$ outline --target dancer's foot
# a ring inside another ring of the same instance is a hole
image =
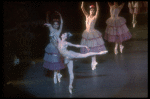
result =
[[[133,28],[135,28],[135,24],[133,22]]]
[[[52,79],[54,79],[54,84],[57,84],[57,80],[56,76]]]
[[[134,29],[137,22],[135,21],[133,21],[132,23],[133,25],[133,27]]]
[[[124,46],[120,45],[120,51],[122,54]]]
[[[117,49],[115,47],[114,52],[116,56],[118,53]]]
[[[58,81],[58,82],[62,81],[60,80],[62,76],[59,72],[57,75]]]
[[[93,65],[92,63],[92,70],[96,69],[96,65],[99,63],[95,62],[94,63]]]
[[[69,85],[69,93],[72,94],[72,89],[73,89],[72,85]]]
[[[99,54],[105,54],[109,52],[106,50],[104,51],[100,51]]]

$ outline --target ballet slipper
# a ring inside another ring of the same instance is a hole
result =
[[[105,54],[109,52],[106,50],[104,51],[100,51],[99,54]]]
[[[118,53],[117,49],[115,47],[114,52],[116,56]]]
[[[57,74],[58,82],[61,82],[61,80],[60,80],[62,76],[60,73]]]
[[[69,93],[72,94],[72,89],[73,89],[72,85],[69,85]]]
[[[54,77],[54,84],[57,84],[57,79],[58,78]]]
[[[135,19],[132,23],[133,25],[133,27],[134,29],[137,22]]]
[[[120,45],[120,51],[122,54],[124,46]]]
[[[93,65],[92,63],[92,70],[96,69],[96,65],[99,63],[95,62],[94,63]]]

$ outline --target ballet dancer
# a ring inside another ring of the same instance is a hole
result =
[[[67,64],[68,70],[70,76],[69,91],[71,95],[72,93],[72,89],[73,89],[72,85],[74,77],[73,70],[73,59],[84,58],[91,56],[106,54],[108,51],[104,50],[106,51],[94,52],[89,52],[84,54],[75,52],[70,50],[67,50],[67,47],[70,46],[76,47],[78,48],[82,47],[87,49],[88,52],[90,50],[87,46],[83,45],[76,45],[66,41],[66,39],[67,39],[73,35],[70,33],[63,33],[61,36],[61,40],[59,37],[58,42],[58,47],[59,51],[61,54],[65,59],[65,64]]]
[[[129,1],[128,3],[129,11],[132,15],[133,13],[132,25],[133,23],[133,28],[135,28],[135,26],[137,23],[136,18],[138,13],[139,14],[140,13],[139,8],[140,10],[140,6],[138,1]]]
[[[60,27],[59,29],[59,20],[57,19],[53,20],[53,25],[52,25],[48,22],[43,25],[46,25],[49,29],[50,33],[49,38],[50,36],[50,43],[46,46],[45,50],[44,61],[43,67],[47,69],[55,71],[54,72],[54,81],[55,85],[57,82],[57,78],[59,83],[62,76],[60,73],[60,70],[65,68],[64,64],[61,59],[61,56],[57,48],[57,44],[58,44],[57,42],[60,34],[62,30],[63,24],[63,20],[60,13],[58,11],[57,13],[59,14],[61,22]]]
[[[126,23],[126,20],[122,17],[118,16],[118,15],[123,7],[124,5],[124,3],[123,3],[119,6],[117,2],[116,3],[115,1],[113,6],[112,4],[108,2],[108,4],[110,8],[110,13],[111,17],[106,20],[107,27],[106,27],[104,39],[108,41],[108,42],[112,42],[116,44],[115,45],[114,52],[116,56],[118,53],[118,42],[120,47],[120,51],[122,54],[123,50],[124,46],[123,47],[122,42],[127,40],[131,38],[132,36],[127,27],[125,23]]]
[[[86,18],[86,28],[83,33],[84,34],[82,34],[81,45],[85,45],[89,47],[90,48],[90,52],[98,52],[106,50],[105,45],[104,47],[104,43],[101,32],[100,32],[94,28],[95,24],[99,14],[99,7],[97,1],[96,3],[96,10],[98,11],[95,11],[95,6],[93,5],[90,6],[89,9],[90,7],[89,12],[89,14],[86,12],[83,6],[84,5],[84,1],[83,3],[82,1],[81,8]],[[98,64],[96,61],[96,56],[92,56],[92,60],[91,65],[92,70],[96,69],[96,65]],[[81,53],[86,53],[88,52],[86,48],[84,47],[80,49]]]

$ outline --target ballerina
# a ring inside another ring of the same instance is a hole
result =
[[[88,52],[90,50],[87,46],[83,45],[76,45],[66,41],[66,39],[70,37],[71,36],[73,35],[70,33],[64,33],[61,35],[61,39],[58,39],[58,49],[61,54],[65,59],[65,64],[67,64],[68,70],[70,76],[69,91],[71,95],[72,93],[72,89],[73,89],[72,85],[74,77],[73,70],[73,59],[84,58],[91,56],[98,55],[106,54],[108,51],[104,50],[106,51],[94,52],[90,52],[83,54],[79,53],[69,50],[67,50],[68,45],[69,46],[73,46],[78,48],[82,47],[87,49]]]
[[[59,83],[62,76],[60,73],[60,70],[65,68],[65,67],[61,59],[61,56],[57,48],[57,39],[58,39],[60,34],[62,30],[63,22],[61,15],[58,11],[57,13],[59,14],[61,20],[60,29],[59,27],[59,24],[58,19],[53,20],[54,22],[52,26],[49,22],[48,24],[48,22],[43,25],[45,25],[49,28],[50,32],[50,35],[49,35],[51,39],[50,38],[50,43],[46,46],[45,50],[44,61],[45,61],[43,65],[43,67],[50,70],[54,70],[54,83],[56,84],[58,79]],[[58,27],[59,29],[59,30],[58,31]],[[48,21],[48,18],[47,19]]]
[[[106,27],[104,39],[108,41],[108,42],[112,42],[115,43],[114,53],[117,55],[118,53],[118,42],[120,47],[120,51],[122,54],[124,46],[123,47],[122,42],[127,40],[131,38],[132,36],[127,27],[125,23],[126,23],[126,20],[122,17],[118,16],[118,15],[123,7],[124,5],[124,3],[123,3],[119,6],[117,2],[114,2],[114,5],[111,5],[108,1],[108,4],[110,8],[110,13],[111,17],[106,20],[107,27]]]
[[[99,14],[99,7],[97,1],[96,4],[96,8],[97,10],[95,15],[95,6],[93,5],[90,6],[90,11],[89,9],[90,14],[88,14],[85,10],[83,6],[84,2],[82,2],[81,7],[82,10],[86,18],[86,28],[83,33],[82,35],[81,44],[81,45],[85,45],[89,47],[90,48],[90,52],[99,52],[107,49],[105,48],[104,43],[101,32],[100,32],[94,28],[95,24]],[[96,65],[98,64],[96,61],[96,56],[92,56],[92,61],[91,66],[92,70],[96,69]],[[88,52],[86,48],[81,48],[81,53],[86,53]]]
[[[128,2],[129,11],[132,15],[133,13],[133,21],[132,19],[133,29],[137,23],[136,18],[138,13],[139,15],[140,11],[139,10],[140,6],[138,1],[133,1],[131,2],[132,1]]]

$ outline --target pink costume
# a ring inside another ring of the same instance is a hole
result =
[[[104,39],[108,41],[109,42],[113,42],[117,43],[125,41],[131,38],[132,36],[129,31],[129,30],[126,25],[126,23],[125,25],[126,21],[123,17],[119,17],[118,15],[120,12],[123,6],[117,6],[119,7],[111,6],[110,7],[110,13],[111,17],[110,18],[106,20],[107,27],[106,27]]]
[[[86,31],[85,29],[82,35],[81,45],[85,45],[89,47],[90,49],[89,53],[90,52],[98,52],[106,50],[105,45],[104,47],[104,42],[102,36],[102,35],[99,31],[94,28],[96,21],[97,20],[96,17],[92,17],[94,18],[90,20],[88,20],[89,16],[86,16]],[[88,52],[86,48],[81,48],[81,53],[87,53]]]

